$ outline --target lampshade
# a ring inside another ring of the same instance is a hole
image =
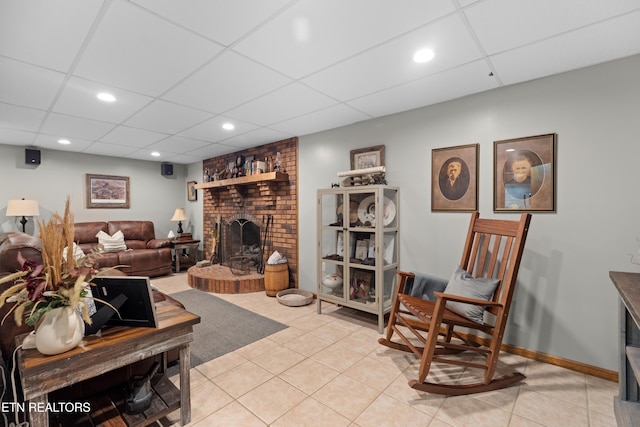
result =
[[[39,216],[39,208],[37,200],[23,200],[9,200],[7,205],[6,216]]]
[[[183,208],[177,208],[174,213],[173,218],[172,216],[171,221],[184,221],[189,219],[185,212]]]

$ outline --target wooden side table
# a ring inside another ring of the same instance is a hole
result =
[[[143,328],[116,326],[103,329],[101,338],[94,335],[85,337],[81,345],[70,351],[58,355],[44,356],[35,349],[22,350],[18,351],[18,364],[25,400],[32,402],[28,407],[30,414],[30,427],[49,426],[49,415],[46,410],[48,401],[48,393],[115,369],[178,347],[180,351],[179,369],[180,373],[179,406],[181,413],[181,424],[186,425],[191,419],[190,394],[190,343],[193,339],[193,325],[200,322],[200,317],[172,304],[159,304],[157,308],[158,328]],[[156,419],[171,412],[175,408],[164,408],[156,414]],[[120,425],[114,420],[112,425]],[[113,417],[120,417],[116,412]]]
[[[197,260],[197,252],[199,245],[200,240],[173,240],[171,243],[172,250],[173,248],[175,252],[175,272],[178,273],[181,271],[180,261],[181,255],[179,251],[187,252],[190,260],[194,265]]]

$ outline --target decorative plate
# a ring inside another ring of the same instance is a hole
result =
[[[368,222],[373,223],[375,220],[375,196],[368,196],[360,202],[358,209],[358,216],[361,222],[364,223]],[[383,225],[386,226],[390,224],[394,220],[396,213],[396,208],[395,203],[390,199],[384,196],[383,217]]]

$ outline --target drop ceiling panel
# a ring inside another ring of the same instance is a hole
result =
[[[0,103],[0,128],[14,130],[32,131],[34,132],[38,130],[46,114],[45,111],[5,104]]]
[[[97,140],[106,134],[116,126],[113,124],[53,113],[50,113],[42,125],[41,132],[45,134],[58,136],[68,139],[76,138],[90,140]]]
[[[423,105],[429,105],[498,87],[496,79],[488,76],[490,70],[485,61],[481,60],[446,72],[423,78],[416,81],[351,101],[348,104],[375,117],[382,116],[419,107]]]
[[[114,0],[86,49],[75,70],[75,75],[149,95],[156,96],[165,91],[182,79],[196,68],[222,50],[221,46],[205,39],[121,0]]]
[[[191,156],[195,158],[210,158],[219,156],[228,153],[232,152],[236,150],[236,148],[232,146],[224,144],[216,144],[214,143],[201,148],[193,150],[184,155]],[[175,158],[175,156],[172,157]]]
[[[126,157],[137,150],[137,148],[129,146],[125,146],[111,143],[106,143],[96,142],[86,148],[83,152],[89,154],[109,156],[116,157]]]
[[[211,142],[220,142],[233,136],[251,131],[257,128],[256,125],[236,120],[232,120],[221,116],[217,116],[182,132],[179,135]],[[232,130],[226,130],[221,127],[226,123],[231,123],[236,127]]]
[[[570,32],[529,45],[516,50],[492,56],[491,60],[499,76],[504,84],[511,84],[593,65],[603,60],[607,61],[621,58],[640,51],[640,11],[582,29]],[[612,44],[604,40],[616,39],[618,43]],[[628,37],[635,32],[637,37]]]
[[[14,104],[46,110],[50,107],[64,80],[65,74],[21,62],[0,57],[0,102],[4,102]]]
[[[488,55],[501,52],[573,30],[638,9],[640,5],[640,0],[618,0],[614,1],[590,0],[539,0],[535,1],[523,0],[489,0],[479,2],[468,8],[464,12],[483,47]]]
[[[86,80],[72,77],[68,81],[53,108],[54,112],[81,117],[113,123],[120,123],[151,102],[153,98]],[[116,96],[116,101],[112,103],[103,102],[97,99],[97,94],[101,92],[108,92]]]
[[[208,119],[212,117],[211,114],[190,108],[157,99],[130,119],[126,121],[126,125],[168,134],[175,134]]]
[[[331,107],[295,118],[270,126],[273,129],[291,133],[294,135],[305,135],[318,132],[330,128],[335,128],[372,118],[344,104],[339,104]]]
[[[322,94],[299,83],[294,83],[285,87],[275,91],[243,105],[226,113],[227,116],[248,122],[264,125],[275,123],[318,110],[337,104],[337,101]]]
[[[400,2],[392,2],[381,0],[351,0],[347,2],[340,0],[301,0],[266,24],[239,42],[234,49],[294,78],[300,78],[336,62],[347,58],[361,51],[375,46],[453,11],[452,2],[445,0],[439,0],[426,2],[421,0],[408,0]]]
[[[67,72],[72,64],[98,14],[103,3],[101,0],[32,1],[14,1],[6,0],[1,3],[0,24],[0,55],[15,58],[27,62],[60,71]]]
[[[146,148],[156,151],[164,152],[177,153],[177,154],[184,153],[209,145],[210,143],[194,139],[176,136],[171,136],[151,145]]]
[[[0,129],[0,144],[17,145],[26,146],[31,145],[35,139],[36,133],[32,132],[28,132],[12,130],[8,129]]]
[[[393,40],[305,78],[303,82],[342,101],[351,99],[404,83],[479,59],[481,54],[458,14],[449,16]],[[416,51],[425,48],[433,50],[435,54],[434,59],[426,63],[418,64],[411,59]]]
[[[169,20],[194,31],[223,45],[228,46],[287,4],[290,0],[236,0],[232,1],[224,0],[190,0],[187,8],[184,3],[173,0],[132,0],[136,3],[145,8],[155,12]]]
[[[231,148],[228,152],[238,151],[239,150],[265,144],[269,142],[277,141],[289,138],[295,135],[282,132],[265,127],[249,132],[229,138],[219,144]],[[201,150],[194,150],[189,154],[198,154]]]
[[[126,126],[119,126],[100,139],[100,142],[107,143],[111,143],[120,145],[140,148],[145,147],[167,137],[169,135]]]
[[[163,98],[181,104],[193,106],[214,113],[221,113],[291,82],[291,80],[278,73],[233,52],[228,51],[209,63],[165,94]]]
[[[87,148],[95,142],[93,141],[85,140],[77,138],[73,139],[72,143],[67,145],[61,144],[57,142],[60,136],[49,135],[45,134],[39,134],[36,138],[34,145],[39,148],[43,148],[55,150],[75,152],[82,152]]]

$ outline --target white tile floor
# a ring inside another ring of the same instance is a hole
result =
[[[321,427],[332,426],[368,427],[395,426],[447,427],[452,426],[490,427],[508,426],[589,427],[616,426],[613,410],[613,397],[618,394],[616,383],[505,353],[499,362],[504,366],[514,366],[528,377],[520,385],[497,391],[467,396],[447,397],[416,391],[407,386],[407,381],[416,377],[418,362],[412,354],[390,349],[379,344],[376,318],[356,311],[323,303],[321,316],[316,313],[316,303],[303,307],[286,307],[262,292],[246,294],[214,294],[228,301],[290,326],[285,330],[191,369],[192,421],[190,427],[227,426]],[[186,274],[180,274],[152,280],[153,284],[168,294],[188,289]],[[177,411],[157,425],[165,426],[179,425]]]

